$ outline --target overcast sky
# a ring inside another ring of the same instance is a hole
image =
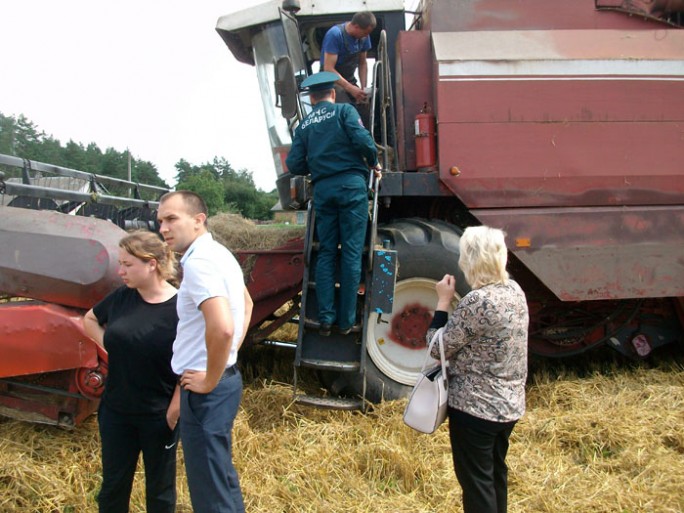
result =
[[[64,145],[70,139],[84,144],[95,142],[103,151],[110,146],[122,152],[128,147],[135,158],[152,162],[168,184],[174,185],[174,164],[182,157],[196,165],[211,160],[214,156],[225,157],[235,169],[246,169],[252,172],[257,187],[268,191],[274,188],[275,175],[254,68],[237,62],[214,29],[218,17],[263,0],[60,0],[5,0],[0,3],[0,111],[5,115],[24,115]]]

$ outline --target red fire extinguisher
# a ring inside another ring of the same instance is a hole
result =
[[[435,168],[436,162],[436,144],[435,117],[426,102],[420,112],[415,119],[415,139],[416,167],[421,170],[431,170]]]

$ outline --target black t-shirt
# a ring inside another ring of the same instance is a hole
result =
[[[109,356],[109,371],[102,400],[113,410],[123,414],[144,415],[164,413],[167,409],[178,380],[171,367],[172,348],[175,337],[178,320],[175,295],[165,302],[154,304],[145,302],[136,290],[123,286],[110,294],[94,307],[93,311],[100,325],[105,326],[104,344]]]

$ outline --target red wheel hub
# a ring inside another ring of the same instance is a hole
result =
[[[404,306],[403,310],[393,315],[391,323],[391,329],[389,334],[389,338],[401,346],[411,349],[423,349],[426,347],[425,336],[432,319],[432,312],[419,303],[415,303]]]

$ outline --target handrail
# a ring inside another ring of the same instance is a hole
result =
[[[378,217],[377,213],[378,207],[378,200],[381,176],[376,176],[375,170],[371,169],[370,172],[370,178],[369,189],[372,196],[371,219],[371,232],[368,238],[370,242],[368,254],[368,269],[373,269],[373,244],[375,243],[377,236],[377,225]]]
[[[390,171],[399,171],[398,155],[394,151],[394,162],[390,162],[389,153],[390,146],[388,135],[388,117],[390,126],[391,139],[396,145],[396,125],[394,113],[394,102],[391,84],[391,74],[389,64],[389,56],[387,50],[387,36],[385,30],[381,31],[377,52],[378,57],[373,68],[373,85],[370,106],[370,125],[369,129],[375,141],[375,119],[376,103],[380,101],[380,110],[382,117],[380,126],[381,130],[380,138],[382,143],[377,146],[383,150],[383,169]]]
[[[124,206],[129,207],[135,206],[140,207],[155,208],[160,204],[156,201],[150,201],[139,199],[114,196],[105,194],[81,192],[64,189],[53,188],[9,182],[4,181],[4,194],[11,196],[21,196],[29,198],[61,200],[62,201],[70,201],[80,203],[94,203],[106,205]]]
[[[46,163],[30,160],[4,154],[0,154],[0,164],[24,169],[28,163],[30,170],[35,171],[53,174],[57,176],[82,179],[89,182],[95,181],[99,183],[123,185],[133,188],[141,189],[162,194],[168,192],[170,189],[158,186],[144,184],[103,175],[95,174]]]

